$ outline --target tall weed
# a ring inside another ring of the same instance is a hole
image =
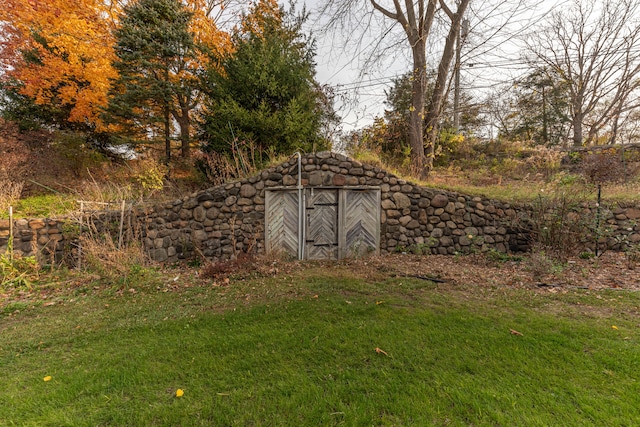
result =
[[[194,158],[199,166],[204,171],[207,178],[212,184],[217,185],[239,178],[246,177],[256,174],[264,166],[263,150],[252,141],[239,141],[236,137],[230,145],[231,149],[229,154],[214,152],[205,152],[199,151],[194,154]],[[276,155],[272,152],[266,152],[270,159]]]
[[[79,237],[79,242],[82,249],[83,265],[84,269],[95,273],[111,282],[124,284],[128,282],[132,277],[140,275],[148,264],[148,259],[143,250],[140,243],[136,241],[131,241],[121,246],[107,233],[97,236],[88,234],[84,234]]]
[[[10,238],[7,249],[5,253],[0,254],[0,289],[7,288],[26,288],[31,289],[33,284],[39,277],[40,267],[35,256],[23,256],[18,254],[14,254],[12,237]]]
[[[583,202],[585,198],[581,191],[553,191],[545,195],[541,194],[532,204],[529,222],[530,226],[531,246],[543,251],[548,255],[560,259],[565,259],[582,251],[593,233],[593,219],[588,215]]]
[[[7,211],[10,206],[15,206],[18,200],[20,199],[24,184],[23,182],[19,182],[8,179],[0,179],[0,211]]]

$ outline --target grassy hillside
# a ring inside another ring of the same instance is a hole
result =
[[[198,154],[192,161],[175,163],[168,169],[163,164],[152,146],[142,158],[131,161],[116,161],[87,148],[82,138],[72,133],[40,131],[21,132],[11,123],[0,121],[0,147],[2,158],[0,169],[0,218],[6,218],[9,205],[13,206],[17,217],[34,217],[62,215],[79,207],[78,200],[101,202],[167,200],[180,197],[187,193],[236,177],[255,174],[260,170],[260,162],[277,163],[283,159],[251,155],[229,161],[219,156]],[[454,153],[448,153],[439,158],[437,164],[428,181],[420,184],[469,194],[510,201],[529,201],[555,193],[569,193],[593,201],[597,192],[582,159],[589,154],[570,155],[565,152],[541,147],[529,147],[515,143],[495,142],[487,144],[464,144]],[[638,151],[628,151],[623,164],[606,164],[603,170],[615,179],[606,181],[603,196],[608,201],[640,201],[640,178],[638,174]],[[417,181],[392,164],[385,164],[374,153],[357,153],[356,157],[365,162],[373,163],[412,181]]]

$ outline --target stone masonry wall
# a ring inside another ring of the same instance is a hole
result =
[[[57,263],[61,262],[64,256],[64,251],[65,237],[63,233],[63,221],[51,219],[16,219],[13,225],[13,249],[16,254],[28,256],[37,255],[47,263],[53,261]],[[9,220],[0,220],[0,253],[4,253],[8,248],[9,240],[11,229]]]
[[[427,248],[433,253],[442,254],[493,249],[503,252],[527,251],[529,242],[519,225],[525,222],[528,215],[527,208],[484,198],[464,195],[419,186],[401,179],[379,168],[353,160],[337,153],[323,152],[303,156],[301,176],[303,187],[323,187],[362,186],[379,187],[381,191],[381,219],[380,252],[387,253],[416,247]],[[242,252],[264,252],[265,192],[268,188],[285,187],[296,188],[298,177],[297,157],[247,179],[211,188],[149,210],[143,215],[144,244],[152,259],[162,262],[171,262],[199,255],[214,260],[230,259]],[[640,242],[640,207],[624,207],[604,211],[603,221],[617,234],[624,235],[632,242]]]
[[[422,187],[399,178],[377,167],[359,162],[337,153],[324,152],[302,156],[301,161],[303,187],[379,187],[381,194],[380,253],[418,249],[436,254],[449,254],[493,249],[503,252],[516,252],[529,250],[529,239],[522,226],[530,215],[530,207],[513,205],[503,202]],[[136,212],[138,236],[142,235],[145,249],[153,260],[160,262],[172,262],[198,257],[219,260],[231,259],[243,252],[263,253],[265,246],[265,191],[270,188],[296,187],[298,178],[297,158],[293,157],[286,162],[268,169],[253,177],[207,189],[175,201]],[[71,238],[63,234],[63,220],[37,219],[33,220],[19,219],[14,222],[14,250],[25,255],[37,255],[46,260],[55,259],[58,263],[63,257],[66,244]],[[640,243],[640,206],[617,206],[610,209],[602,209],[602,224],[612,232],[606,244],[615,249],[623,239],[633,243]],[[9,238],[9,220],[0,220],[0,253],[6,251]],[[595,219],[595,206],[585,206],[579,214]]]

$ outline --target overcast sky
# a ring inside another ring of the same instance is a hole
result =
[[[521,0],[527,4],[515,11],[499,10],[506,4],[514,5],[518,1],[486,0],[472,0],[472,5],[467,16],[470,22],[469,42],[463,50],[461,73],[463,89],[480,99],[498,85],[513,83],[527,68],[521,57],[520,37],[528,32],[533,31],[552,10],[567,4],[570,0]],[[310,21],[318,44],[317,61],[317,78],[320,83],[333,85],[337,90],[338,96],[336,107],[344,122],[344,130],[356,129],[371,123],[376,116],[381,116],[384,110],[385,90],[391,87],[393,77],[399,76],[410,70],[411,60],[407,43],[401,43],[395,51],[395,55],[377,66],[369,68],[367,72],[362,71],[366,44],[357,48],[344,43],[345,36],[323,33],[324,18],[313,12]],[[375,19],[365,35],[369,45],[376,43],[384,29],[377,28]],[[306,0],[307,9],[314,12],[324,0]],[[495,27],[502,28],[498,34],[494,35]],[[433,56],[434,62],[440,55],[436,51]],[[444,36],[437,43],[444,44]],[[378,0],[384,5],[385,0]],[[354,29],[354,33],[362,30]]]

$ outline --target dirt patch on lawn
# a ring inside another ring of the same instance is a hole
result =
[[[617,252],[607,252],[598,258],[584,259],[576,258],[561,262],[546,259],[542,260],[530,254],[516,259],[495,260],[486,255],[445,256],[437,255],[424,256],[395,254],[358,260],[345,261],[351,270],[365,277],[372,277],[381,274],[414,277],[457,285],[478,286],[496,286],[543,289],[551,290],[556,289],[578,288],[595,290],[608,289],[619,289],[640,291],[640,263],[630,263],[625,254]]]

